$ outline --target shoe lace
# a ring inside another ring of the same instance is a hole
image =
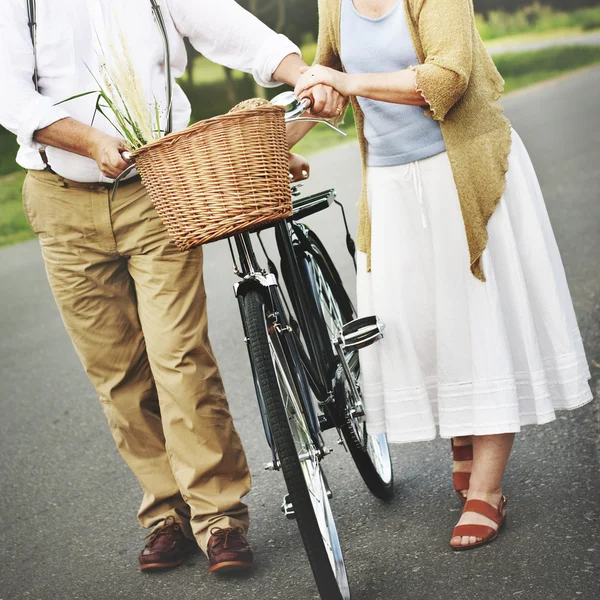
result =
[[[145,546],[151,546],[156,540],[159,537],[166,534],[169,534],[173,531],[177,531],[180,527],[179,525],[173,516],[168,516],[165,520],[154,528],[151,532],[147,534],[144,538],[148,540]]]
[[[238,527],[234,528],[221,528],[215,527],[210,530],[210,535],[215,538],[216,538],[217,542],[223,543],[223,549],[228,549],[229,536],[240,536],[244,534],[243,528]]]

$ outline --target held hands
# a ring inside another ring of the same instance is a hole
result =
[[[346,97],[352,94],[349,88],[349,79],[347,74],[321,65],[316,65],[312,67],[304,67],[300,69],[301,75],[296,84],[295,92],[298,97],[303,98],[312,94],[316,91],[324,88],[332,91],[338,101],[336,107],[336,112],[327,116],[336,116],[340,114],[341,110],[337,110],[343,106]]]
[[[300,83],[304,81],[306,73],[310,67],[304,67],[300,70],[302,74],[296,86],[295,91],[296,95],[301,99],[310,98],[312,102],[310,113],[316,117],[323,118],[332,118],[340,115],[343,109],[346,100],[342,94],[330,84],[324,84],[313,81],[310,85],[306,86],[303,84],[300,88]]]

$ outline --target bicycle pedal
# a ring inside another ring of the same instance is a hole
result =
[[[346,350],[357,350],[365,348],[382,339],[385,326],[376,316],[369,316],[356,319],[344,325],[339,336],[338,343]]]
[[[289,495],[290,494],[286,494],[283,499],[281,510],[286,518],[291,520],[295,519],[295,513],[293,505],[290,500]]]

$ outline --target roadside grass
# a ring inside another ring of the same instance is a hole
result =
[[[193,74],[194,85],[202,85],[207,83],[222,82],[226,80],[225,68],[222,66],[211,61],[203,56],[199,56],[194,59]],[[245,77],[244,73],[236,70],[232,70],[232,75],[234,79],[239,80]],[[188,82],[188,75],[187,71],[180,79],[184,84]]]
[[[16,139],[16,137],[0,126],[0,176],[13,173],[18,169],[18,165],[16,164],[15,159],[18,149],[18,145]]]
[[[542,5],[536,2],[514,12],[490,11],[486,19],[480,14],[476,15],[477,26],[481,36],[485,41],[498,39],[523,34],[546,34],[553,31],[570,29],[575,33],[600,29],[600,6],[576,9],[568,12],[555,10],[548,6]]]
[[[345,122],[341,129],[345,131],[347,135],[344,137],[323,125],[319,125],[312,130],[309,135],[302,140],[294,147],[293,152],[304,156],[308,156],[331,148],[339,145],[348,143],[357,140],[356,130],[353,123],[349,123]]]
[[[540,82],[551,79],[559,75],[591,65],[600,63],[600,46],[562,46],[521,53],[511,53],[494,56],[494,60],[506,83],[506,93]],[[22,210],[21,189],[24,176],[22,172],[14,173],[15,167],[14,156],[16,152],[16,143],[13,136],[0,129],[0,246],[10,245],[33,237]],[[307,156],[356,139],[352,113],[348,112],[343,128],[347,131],[349,137],[343,137],[323,125],[319,125],[303,140],[293,150]],[[216,96],[223,85],[213,82],[189,91],[192,104],[195,108],[208,91],[210,99]],[[242,83],[247,93],[251,93],[252,83],[244,79]],[[200,118],[194,111],[194,119]]]
[[[594,31],[586,31],[579,27],[568,27],[540,32],[528,32],[490,39],[484,41],[487,48],[491,51],[499,47],[503,47],[518,46],[538,42],[557,39],[565,39],[588,33],[594,33]]]
[[[495,64],[505,80],[505,92],[508,93],[530,85],[554,78],[565,73],[595,64],[600,63],[600,46],[565,46],[537,50],[524,53],[512,53],[502,54],[494,57]]]
[[[0,246],[6,246],[21,242],[34,237],[24,214],[21,201],[21,192],[23,181],[25,176],[24,172],[18,172],[10,175],[5,175],[0,178]]]

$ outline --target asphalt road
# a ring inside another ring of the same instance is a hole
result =
[[[595,31],[588,33],[584,33],[572,36],[568,36],[563,38],[553,38],[514,43],[509,41],[505,43],[497,45],[493,44],[488,50],[491,55],[502,54],[512,52],[524,52],[559,46],[592,45],[596,45],[600,44],[600,32]]]
[[[134,516],[140,499],[138,484],[119,458],[98,402],[81,369],[50,295],[36,241],[0,251],[0,600],[85,600],[314,599],[317,595],[294,522],[285,521],[278,510],[284,490],[280,475],[261,469],[269,457],[261,431],[232,287],[233,279],[226,244],[219,243],[206,248],[206,271],[213,343],[221,365],[236,422],[246,446],[254,478],[254,489],[248,499],[253,519],[250,537],[259,563],[253,576],[225,580],[208,574],[205,558],[198,554],[177,570],[159,575],[140,574],[136,557],[142,546],[142,533]],[[334,506],[355,600],[409,598],[413,600],[474,599],[582,600],[600,598],[600,539],[599,414],[597,401],[546,426],[526,429],[519,435],[506,478],[506,492],[511,501],[509,526],[496,543],[474,552],[454,554],[448,548],[449,536],[460,512],[451,488],[449,447],[445,441],[393,447],[397,499],[386,505],[370,497],[345,453],[339,448],[326,462],[334,494]],[[600,95],[600,67],[513,95],[505,100],[506,111],[528,147],[539,174],[565,262],[592,368],[596,393],[600,392],[600,127],[597,100]],[[357,148],[351,144],[314,157],[311,190],[335,185],[347,208],[353,228],[360,170]],[[339,214],[333,209],[310,220],[325,239],[351,286],[352,267],[343,247]]]

